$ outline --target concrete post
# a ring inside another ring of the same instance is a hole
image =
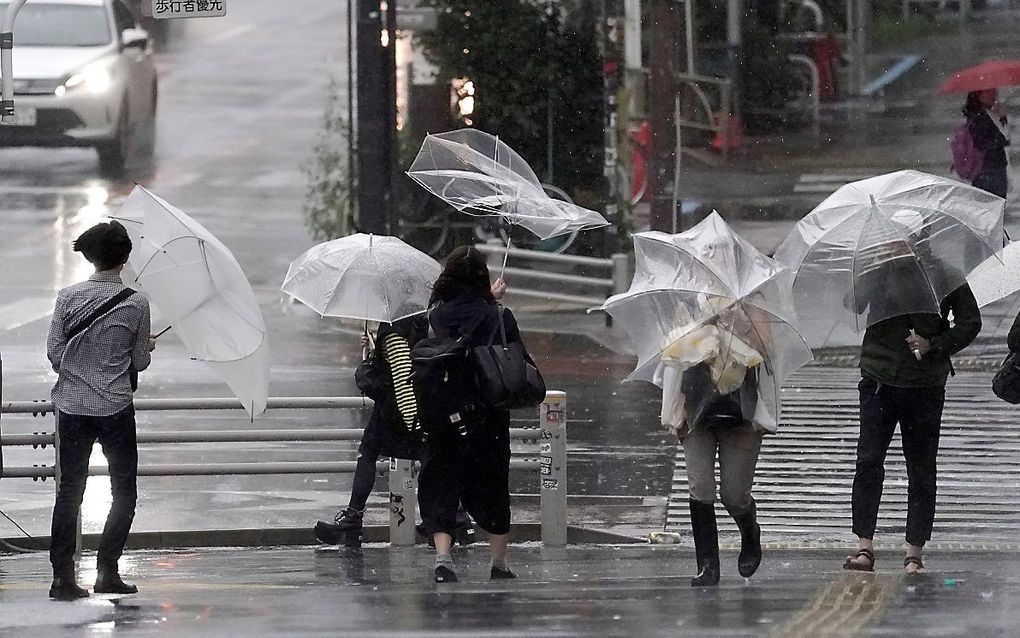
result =
[[[390,504],[390,515],[389,534],[390,544],[394,546],[415,546],[415,531],[414,527],[416,516],[417,473],[413,461],[393,458],[390,462],[389,476]]]
[[[622,253],[615,253],[611,255],[612,267],[612,272],[611,276],[613,284],[612,294],[618,294],[626,291],[629,286],[629,255]],[[607,312],[605,315],[605,323],[606,327],[612,327],[612,318]]]
[[[567,502],[566,449],[566,393],[559,391],[548,391],[540,409],[540,473],[541,536],[544,546],[564,547],[567,542],[567,521],[566,516]]]

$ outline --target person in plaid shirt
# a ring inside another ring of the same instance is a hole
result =
[[[141,294],[127,294],[119,276],[131,250],[131,241],[124,227],[116,221],[94,225],[74,241],[73,249],[83,255],[97,270],[88,280],[59,290],[47,340],[47,357],[59,376],[51,394],[58,418],[60,478],[52,520],[50,557],[54,576],[49,595],[54,600],[71,600],[89,596],[89,592],[76,584],[73,558],[76,542],[76,527],[86,482],[89,458],[95,441],[99,441],[108,462],[112,493],[112,504],[97,553],[97,575],[95,593],[137,593],[137,588],[122,581],[117,565],[130,530],[136,506],[137,450],[131,372],[147,369],[156,340],[150,333],[150,311],[147,299]],[[102,313],[103,306],[120,294],[119,303]]]

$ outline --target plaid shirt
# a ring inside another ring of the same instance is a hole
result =
[[[47,356],[59,377],[50,395],[56,408],[68,414],[91,416],[106,416],[114,414],[131,404],[132,398],[128,369],[144,370],[152,360],[147,346],[150,329],[150,312],[148,300],[142,294],[134,294],[104,315],[69,342],[66,337],[67,331],[124,288],[119,276],[107,273],[95,273],[88,280],[59,290],[47,340]]]

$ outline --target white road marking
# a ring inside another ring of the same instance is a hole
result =
[[[0,307],[0,331],[14,330],[35,321],[49,317],[52,313],[56,297],[50,296],[48,297],[29,297]]]

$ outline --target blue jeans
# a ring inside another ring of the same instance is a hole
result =
[[[136,483],[138,459],[134,407],[130,405],[118,413],[102,417],[67,414],[60,411],[58,417],[59,439],[59,455],[61,476],[52,517],[50,559],[55,575],[66,575],[72,571],[77,523],[86,483],[89,459],[94,443],[98,440],[107,459],[112,492],[112,504],[102,535],[97,555],[97,562],[100,567],[115,568],[124,548],[134,518],[137,495]]]

